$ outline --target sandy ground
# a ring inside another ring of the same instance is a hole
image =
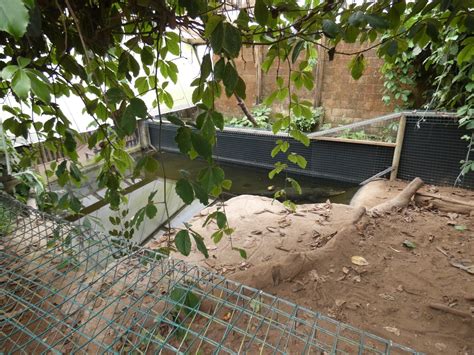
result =
[[[468,299],[474,296],[474,275],[465,269],[474,263],[474,219],[472,215],[437,211],[431,206],[418,206],[412,203],[406,208],[383,216],[366,217],[366,225],[350,236],[350,243],[340,250],[335,250],[331,263],[300,274],[295,278],[268,286],[264,290],[373,333],[430,354],[474,354],[474,318],[470,315],[474,308],[474,301]],[[203,221],[216,207],[205,210],[192,220],[193,228],[205,237],[211,256],[206,260],[195,250],[185,259],[211,269],[232,279],[232,274],[246,270],[249,274],[256,265],[263,265],[297,252],[315,251],[323,247],[330,239],[338,237],[338,232],[350,222],[354,207],[329,203],[298,206],[297,213],[288,213],[281,204],[268,198],[244,195],[232,199],[223,204],[230,226],[236,230],[231,237],[216,245],[208,238],[217,227],[214,223],[202,228]],[[353,205],[369,207],[379,204],[397,194],[406,183],[400,182],[376,182],[353,198]],[[421,190],[473,202],[473,191],[425,186]],[[467,313],[465,317],[430,308],[432,302]],[[352,256],[362,256],[368,265],[357,265],[352,262]],[[244,248],[249,256],[245,261],[232,247]],[[161,245],[160,240],[152,240],[148,246],[155,249]]]

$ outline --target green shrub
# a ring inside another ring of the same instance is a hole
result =
[[[324,114],[324,108],[322,107],[316,107],[318,108],[313,108],[311,109],[312,113],[311,117],[299,116],[294,116],[292,119],[293,121],[296,125],[299,130],[305,132],[311,132],[317,129],[319,125]]]
[[[270,119],[271,109],[267,106],[263,105],[259,105],[252,108],[251,112],[254,118],[258,125],[257,128],[263,128],[267,129],[271,127]],[[237,127],[249,127],[253,128],[254,126],[250,120],[245,116],[237,118],[233,118],[226,120],[226,125]]]

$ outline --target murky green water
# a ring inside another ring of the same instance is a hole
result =
[[[234,195],[249,194],[273,197],[274,191],[285,187],[285,175],[281,174],[272,180],[268,179],[268,170],[225,163],[219,164],[224,170],[227,178],[232,180],[232,187],[230,191],[230,196]],[[311,203],[324,202],[328,199],[336,203],[348,203],[359,187],[355,185],[336,181],[319,179],[310,177],[300,176],[296,177],[290,174],[290,176],[296,179],[300,184],[302,188],[302,194],[298,195],[288,186],[287,190],[289,198],[298,203]],[[163,161],[167,178],[175,180],[181,178],[180,170],[185,168],[194,178],[200,169],[205,166],[205,162],[198,160],[191,161],[182,155],[174,153],[162,153],[156,157],[161,161]],[[272,192],[268,190],[269,186],[273,186]]]

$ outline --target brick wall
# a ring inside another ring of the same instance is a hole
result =
[[[340,55],[336,54],[333,60],[329,61],[326,51],[320,51],[319,65],[322,72],[321,87],[316,86],[313,91],[301,90],[298,93],[300,97],[317,102],[319,97],[320,105],[325,108],[324,123],[342,124],[370,118],[388,113],[393,112],[393,107],[386,106],[382,101],[383,82],[379,69],[384,62],[376,56],[376,50],[372,49],[364,54],[366,61],[366,69],[362,77],[357,81],[352,78],[348,66],[352,56]],[[258,70],[258,57],[265,49],[244,48],[239,57],[235,60],[239,72],[247,86],[247,97],[245,101],[249,108],[259,103],[259,90],[257,82]],[[260,97],[264,98],[277,88],[275,81],[277,74],[284,77],[288,77],[288,63],[281,63],[280,66],[275,62],[269,72],[261,75],[261,82]],[[224,93],[216,103],[217,108],[229,116],[243,116],[242,112],[236,103],[235,97],[227,98]],[[337,46],[338,51],[352,52],[365,48],[358,44],[348,44],[342,43]],[[273,108],[276,111],[286,110],[286,103],[276,103]]]
[[[323,65],[321,96],[321,104],[325,109],[325,122],[342,124],[374,117],[392,112],[393,108],[386,105],[382,102],[383,90],[383,81],[380,71],[383,61],[377,56],[375,48],[364,53],[366,64],[366,68],[361,78],[357,80],[353,79],[348,68],[349,64],[353,57],[348,55],[336,54],[333,60],[329,61],[328,54],[324,51],[321,59],[318,65]],[[363,49],[360,45],[342,43],[337,47],[338,51],[350,53]]]

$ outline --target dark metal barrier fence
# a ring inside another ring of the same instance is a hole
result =
[[[305,170],[289,162],[289,171],[298,174],[354,183],[359,183],[392,166],[394,146],[384,145],[377,142],[367,142],[361,145],[358,141],[312,139],[310,146],[306,147],[283,134],[274,135],[270,132],[250,129],[242,129],[226,128],[223,132],[217,131],[217,143],[214,153],[218,160],[272,170],[275,161],[287,162],[285,157],[281,155],[272,158],[270,154],[277,139],[289,139],[292,146],[291,150],[305,157],[308,163]],[[460,161],[465,158],[468,143],[460,138],[468,132],[459,128],[455,117],[445,115],[439,116],[434,113],[425,114],[423,119],[416,113],[404,113],[407,121],[398,174],[399,178],[408,180],[418,176],[428,183],[444,185],[453,185],[460,172]],[[159,131],[159,124],[149,123],[151,144],[158,148],[161,139],[161,148],[166,151],[179,152],[175,139],[177,127],[170,124],[163,124],[161,135]],[[474,189],[474,174],[470,173],[461,180],[459,186]]]

